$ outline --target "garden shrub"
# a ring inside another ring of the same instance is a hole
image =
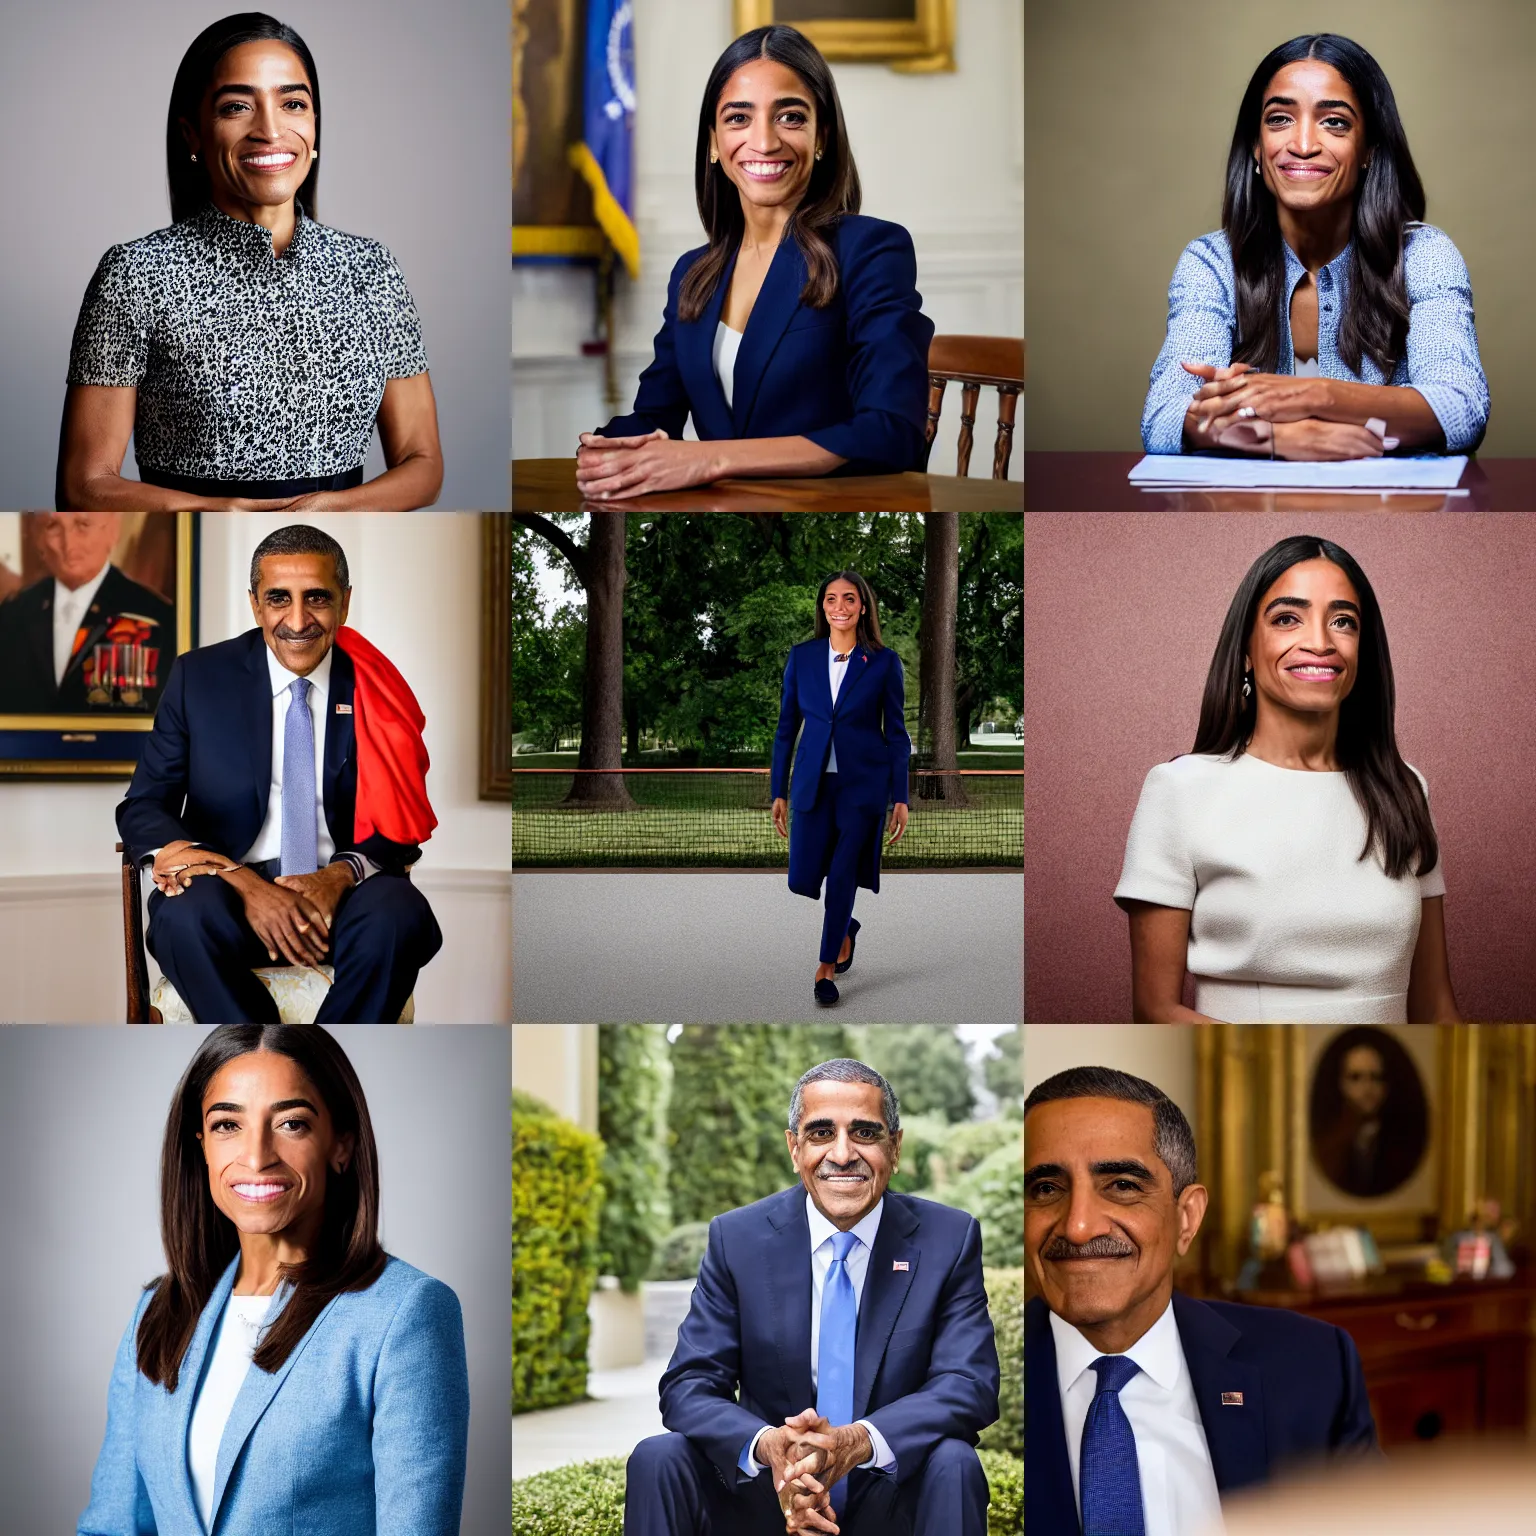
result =
[[[567,1466],[517,1481],[513,1485],[512,1529],[515,1536],[622,1536],[625,1483],[625,1458],[610,1457]],[[1018,1536],[1022,1531],[1023,1461],[1006,1453],[983,1449],[979,1453],[989,1486],[988,1536]]]
[[[602,1191],[599,1176],[602,1142],[527,1095],[513,1092],[513,1271],[512,1276],[513,1412],[578,1401],[585,1397],[589,1328],[587,1306],[597,1272],[596,1261]]]
[[[1023,1457],[1023,1276],[1021,1270],[989,1267],[984,1270],[989,1313],[993,1326],[1000,1367],[999,1420],[981,1433],[979,1444],[981,1448],[1006,1452]]]
[[[926,1195],[932,1183],[931,1159],[935,1153],[942,1154],[951,1129],[949,1124],[941,1115],[902,1115],[902,1145],[900,1157],[900,1170],[892,1176],[888,1187],[896,1193]]]
[[[649,1279],[660,1281],[696,1279],[707,1246],[708,1222],[689,1222],[674,1228],[657,1247]]]
[[[599,1235],[599,1273],[616,1275],[623,1290],[634,1293],[649,1271],[657,1239],[671,1225],[666,1176],[665,1120],[670,1071],[664,1026],[640,1023],[599,1025],[599,1134],[603,1143],[602,1180],[605,1193]]]
[[[1007,1144],[988,1155],[964,1176],[932,1192],[932,1198],[966,1210],[977,1217],[982,1227],[984,1262],[993,1267],[1023,1267],[1023,1162],[1021,1146]]]
[[[961,1123],[951,1127],[939,1152],[946,1181],[952,1181],[968,1173],[987,1156],[1004,1146],[1022,1146],[1022,1120],[1013,1116]]]

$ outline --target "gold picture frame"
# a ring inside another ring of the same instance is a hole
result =
[[[913,19],[867,19],[848,16],[847,11],[861,7],[839,5],[836,0],[818,0],[814,6],[786,6],[773,0],[735,0],[734,18],[737,35],[780,20],[799,29],[830,62],[882,63],[902,73],[932,73],[953,71],[956,29],[955,0],[912,0]],[[806,17],[806,10],[814,10],[814,16]]]
[[[1219,1024],[1196,1032],[1197,1134],[1202,1182],[1210,1189],[1211,1203],[1194,1260],[1210,1282],[1234,1279],[1248,1251],[1248,1227],[1264,1172],[1280,1172],[1289,1213],[1306,1226],[1352,1225],[1368,1227],[1380,1245],[1409,1243],[1463,1227],[1476,1200],[1490,1194],[1529,1231],[1536,1206],[1536,1031],[1516,1025],[1384,1025],[1377,1028],[1401,1042],[1424,1078],[1430,1113],[1423,1163],[1414,1178],[1380,1198],[1355,1199],[1334,1191],[1321,1196],[1311,1161],[1309,1106],[1312,1075],[1329,1041],[1343,1035],[1345,1026]]]

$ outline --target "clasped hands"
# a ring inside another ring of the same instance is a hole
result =
[[[807,1408],[760,1437],[755,1458],[769,1467],[788,1532],[811,1531],[837,1533],[839,1529],[830,1501],[830,1488],[855,1468],[870,1460],[875,1452],[867,1429],[861,1424],[834,1427],[813,1408]]]
[[[720,478],[722,471],[712,445],[702,442],[671,439],[665,430],[659,429],[644,435],[608,438],[596,433],[581,433],[576,464],[576,486],[583,496],[595,500],[623,499],[653,492],[684,489]]]
[[[224,878],[240,892],[246,919],[274,963],[281,956],[291,964],[307,968],[322,963],[328,951],[330,931],[343,894],[355,883],[351,865],[341,860],[311,874],[280,876],[270,883],[232,858],[181,839],[165,845],[156,856],[151,876],[158,889],[169,898],[183,894],[195,877],[212,875]]]
[[[1315,461],[1375,457],[1398,446],[1398,441],[1369,426],[1321,419],[1328,406],[1330,380],[1264,373],[1243,362],[1221,367],[1183,361],[1182,368],[1203,381],[1187,409],[1184,427],[1192,443],[1261,456],[1270,454],[1279,459]]]

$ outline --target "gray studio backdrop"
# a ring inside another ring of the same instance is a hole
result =
[[[315,56],[322,91],[323,149],[319,212],[324,223],[384,242],[398,260],[422,317],[446,460],[440,507],[494,510],[508,505],[509,401],[510,54],[506,0],[287,0],[269,10],[299,31]],[[204,27],[241,7],[230,0],[68,0],[67,4],[7,6],[6,43],[0,51],[0,138],[10,146],[0,229],[0,510],[52,506],[57,444],[71,337],[85,288],[104,250],[170,224],[164,153],[165,120],[174,73],[186,48]],[[384,468],[376,437],[366,468],[370,478]]]
[[[0,1272],[0,1523],[7,1536],[56,1536],[76,1528],[104,1432],[107,1390],[116,1349],[144,1284],[165,1270],[158,1220],[158,1159],[165,1118],[175,1085],[206,1030],[194,1026],[154,1028],[21,1026],[0,1030],[0,1209],[5,1259]],[[505,1028],[473,1026],[401,1031],[341,1025],[333,1029],[363,1084],[380,1151],[383,1247],[452,1287],[463,1306],[471,1393],[471,1424],[462,1536],[509,1530],[510,1520],[510,1034]]]

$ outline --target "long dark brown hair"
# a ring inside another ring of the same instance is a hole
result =
[[[1411,310],[1401,263],[1409,223],[1425,218],[1426,200],[1389,82],[1376,60],[1353,40],[1327,33],[1299,36],[1272,50],[1258,65],[1244,93],[1229,153],[1221,222],[1232,254],[1236,284],[1238,335],[1232,358],[1271,372],[1279,366],[1279,311],[1286,287],[1285,262],[1275,196],[1254,169],[1265,92],[1276,73],[1291,63],[1313,57],[1335,68],[1349,84],[1361,106],[1369,163],[1357,188],[1353,220],[1348,297],[1339,323],[1337,346],[1342,361],[1356,374],[1367,355],[1388,379],[1405,352]]]
[[[1399,754],[1395,736],[1395,687],[1387,638],[1377,598],[1363,570],[1349,553],[1331,541],[1310,536],[1284,538],[1261,555],[1247,571],[1227,611],[1207,677],[1193,753],[1237,757],[1247,748],[1256,727],[1258,694],[1243,697],[1244,659],[1262,595],[1293,565],[1319,557],[1341,568],[1360,599],[1360,632],[1355,683],[1341,705],[1335,753],[1367,821],[1367,837],[1359,859],[1378,851],[1388,877],[1398,879],[1411,870],[1423,876],[1438,863],[1438,845],[1423,786]]]
[[[383,1270],[387,1258],[378,1242],[379,1178],[377,1149],[365,1098],[354,1069],[335,1039],[321,1027],[247,1025],[218,1026],[207,1036],[179,1081],[167,1119],[161,1158],[161,1227],[170,1272],[151,1283],[154,1293],[142,1317],[137,1336],[137,1366],[146,1378],[175,1393],[180,1369],[202,1313],[225,1269],[240,1251],[237,1229],[213,1202],[206,1163],[197,1134],[202,1127],[202,1098],[214,1074],[237,1057],[261,1050],[288,1056],[301,1068],[323,1100],[338,1136],[351,1134],[356,1142],[343,1174],[327,1169],[323,1223],[314,1249],[303,1264],[284,1268],[284,1279],[295,1287],[253,1357],[254,1364],[270,1374],[281,1366],[327,1304],[341,1292],[367,1290]]]
[[[854,586],[864,607],[856,626],[856,644],[875,651],[884,649],[879,623],[877,602],[870,584],[856,571],[846,569],[831,573],[821,583],[817,596],[814,635],[814,639],[830,639],[830,628],[823,606],[827,590],[834,581],[846,581]]]
[[[708,79],[700,109],[695,172],[696,200],[710,244],[684,276],[679,295],[678,314],[683,322],[697,319],[710,301],[742,237],[745,225],[740,195],[721,164],[709,162],[710,136],[721,95],[734,72],[757,58],[768,58],[794,71],[806,85],[814,101],[822,158],[814,162],[807,192],[788,220],[784,237],[794,237],[809,272],[800,301],[813,308],[824,308],[836,295],[839,280],[836,259],[826,236],[844,214],[857,214],[861,205],[861,189],[833,76],[819,50],[794,27],[769,24],[742,35],[721,54]]]
[[[198,214],[211,203],[211,188],[204,158],[194,163],[179,125],[182,119],[198,125],[202,102],[219,61],[234,47],[253,41],[280,41],[294,50],[306,70],[311,91],[315,128],[314,149],[320,149],[321,115],[320,85],[313,57],[302,37],[291,27],[262,12],[233,14],[211,24],[191,43],[178,68],[173,85],[166,125],[166,162],[173,222],[179,223]],[[316,218],[319,161],[317,152],[296,197],[308,217]]]

